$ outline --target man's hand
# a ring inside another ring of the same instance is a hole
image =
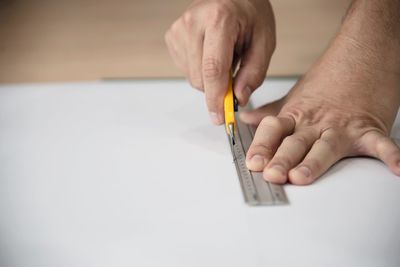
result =
[[[351,8],[342,29],[325,54],[284,98],[251,112],[242,113],[241,118],[244,122],[259,125],[252,144],[248,152],[246,162],[249,169],[262,172],[265,179],[280,184],[288,182],[299,185],[310,184],[341,158],[362,155],[374,157],[383,161],[396,175],[400,175],[400,151],[397,145],[388,137],[399,106],[400,98],[400,2],[396,0],[373,1],[361,0],[355,2]]]
[[[275,25],[272,9],[268,0],[198,0],[193,2],[183,15],[174,23],[165,35],[166,42],[171,55],[178,67],[182,70],[193,87],[205,92],[206,100],[212,122],[216,124],[222,124],[224,120],[223,100],[228,86],[229,72],[234,65],[240,61],[240,66],[234,81],[234,91],[240,105],[246,104],[252,92],[260,86],[264,79],[270,59],[275,47]]]

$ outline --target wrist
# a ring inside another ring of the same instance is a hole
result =
[[[342,97],[352,91],[357,91],[356,95],[350,94],[354,99],[364,94],[372,97],[380,97],[384,95],[389,99],[400,104],[400,70],[398,64],[392,63],[388,63],[394,54],[392,51],[388,51],[376,49],[354,39],[340,33],[336,37],[332,42],[327,50],[312,67],[307,74],[307,79],[317,77],[318,80],[328,84],[333,84],[336,92]]]
[[[379,83],[383,86],[400,87],[400,49],[394,49],[392,44],[387,44],[387,46],[378,47],[363,41],[344,32],[340,32],[334,39],[326,51],[313,66],[310,71],[312,72],[317,71],[318,73],[322,70],[327,75],[331,75],[337,79],[347,80],[356,83]]]

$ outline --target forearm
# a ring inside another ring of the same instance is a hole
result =
[[[339,81],[345,81],[352,84],[370,84],[366,89],[364,85],[364,90],[360,92],[354,92],[354,94],[379,95],[385,94],[388,98],[395,99],[396,104],[400,102],[400,0],[354,0],[347,13],[343,21],[341,28],[327,50],[317,62],[312,67],[310,74],[322,72],[327,74],[326,80],[333,84]],[[349,86],[337,88],[336,91],[339,97],[343,97],[343,92],[347,95]],[[384,91],[386,88],[394,88],[397,90]]]
[[[326,84],[325,88],[314,87],[307,89],[321,95],[321,89],[332,91],[323,93],[329,96],[331,102],[344,103],[343,99],[352,99],[341,106],[348,105],[347,109],[354,105],[368,109],[375,99],[382,99],[379,103],[384,111],[379,114],[379,121],[386,122],[386,127],[389,131],[400,104],[400,0],[355,0],[351,6],[343,21],[341,28],[325,53],[315,63],[303,79],[304,87],[310,87],[311,81],[318,77],[319,84]]]
[[[359,48],[363,58],[359,58],[367,64],[373,64],[378,68],[385,71],[400,74],[400,0],[381,0],[377,1],[365,0],[354,0],[347,13],[344,19],[338,38],[346,39],[357,48]],[[356,50],[355,56],[358,56]]]

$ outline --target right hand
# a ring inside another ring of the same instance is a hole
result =
[[[273,52],[275,48],[275,23],[272,8],[268,0],[195,0],[179,19],[175,21],[165,35],[165,39],[170,53],[175,63],[183,72],[193,87],[205,92],[206,101],[212,122],[217,125],[224,123],[224,110],[223,103],[228,84],[230,68],[240,61],[240,65],[234,80],[234,92],[240,105],[246,105],[252,92],[262,84]]]

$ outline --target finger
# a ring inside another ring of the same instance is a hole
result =
[[[202,58],[203,50],[204,32],[198,27],[194,16],[188,12],[183,15],[183,19],[186,31],[191,34],[186,34],[185,42],[187,65],[188,79],[192,87],[204,92],[203,86],[202,73]]]
[[[206,29],[204,43],[202,65],[202,76],[206,100],[211,119],[214,124],[222,124],[224,120],[223,102],[228,85],[229,74],[233,58],[233,52],[235,39],[234,38],[234,31],[231,26],[225,25],[222,23]]]
[[[287,136],[279,147],[272,159],[264,170],[263,175],[264,179],[273,183],[282,184],[287,183],[288,174],[289,170],[296,166],[305,156],[319,136],[319,132],[313,129],[309,128],[294,133],[293,135]]]
[[[305,185],[310,184],[314,181],[330,168],[335,163],[346,155],[348,150],[348,143],[345,138],[333,130],[326,130],[321,136],[313,145],[303,161],[295,168],[289,171],[289,180],[292,184],[301,185]]]
[[[189,81],[192,87],[204,92],[204,88],[202,74],[202,56],[203,40],[202,36],[199,37],[195,39],[198,39],[194,41],[190,44],[188,44],[187,50],[187,54],[188,64],[187,62],[189,77]]]
[[[232,68],[234,75],[236,72],[237,68],[240,61],[240,59],[243,53],[243,38],[241,35],[243,34],[240,34],[238,40],[237,40],[234,48],[234,52]]]
[[[165,42],[170,55],[173,61],[178,68],[186,74],[186,64],[184,59],[186,54],[178,51],[183,51],[178,48],[178,46],[173,37],[172,28],[170,29],[172,30],[167,31],[164,38],[165,38]]]
[[[269,45],[269,39],[270,37],[256,29],[255,30],[249,48],[244,52],[239,69],[235,78],[234,83],[234,91],[240,105],[246,105],[251,95],[254,90],[255,90],[261,85],[265,78],[267,69],[273,52],[274,48]]]
[[[263,118],[267,116],[275,116],[279,113],[282,106],[282,102],[281,99],[270,103],[269,103],[263,106],[253,110],[249,111],[241,111],[239,115],[240,120],[247,124],[254,125],[259,125]]]
[[[268,162],[273,156],[275,152],[280,144],[282,139],[293,132],[295,125],[293,118],[281,117],[268,116],[263,119],[258,127],[251,145],[250,146],[246,158],[246,164],[249,169],[253,171],[262,171]]]
[[[370,156],[377,158],[383,161],[389,168],[396,175],[400,176],[400,150],[397,144],[391,139],[378,131],[370,131],[363,136],[361,140],[361,144],[363,147],[364,154]]]

